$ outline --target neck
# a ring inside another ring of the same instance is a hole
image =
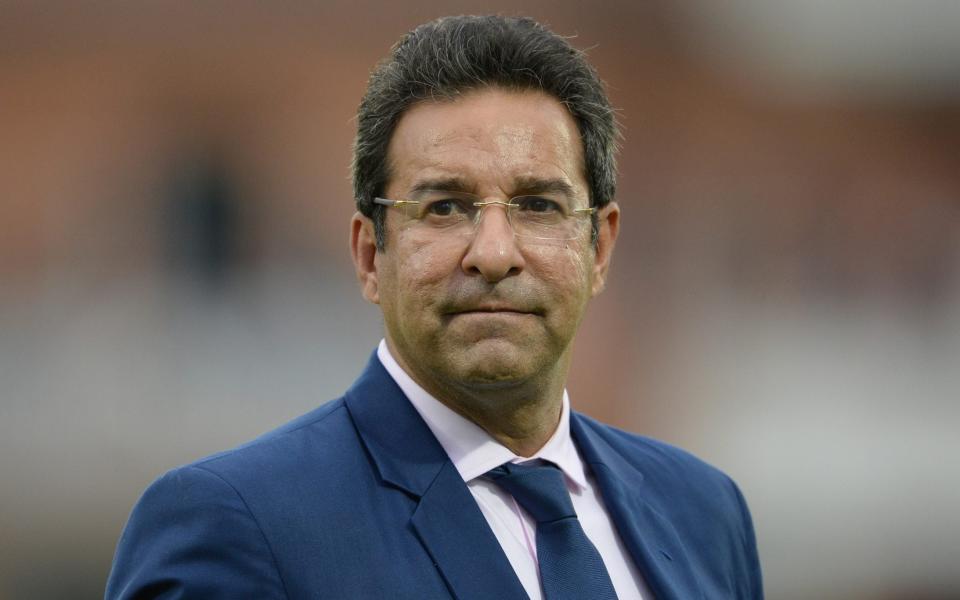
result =
[[[493,438],[519,456],[528,457],[540,450],[556,431],[561,417],[564,385],[569,364],[569,353],[565,352],[555,364],[538,370],[536,375],[525,380],[492,385],[469,382],[442,380],[420,372],[405,361],[401,355],[391,348],[391,354],[405,372],[421,387],[440,402],[486,431]]]
[[[561,418],[563,390],[562,386],[548,393],[539,393],[534,395],[506,394],[500,389],[493,398],[464,393],[436,395],[437,399],[462,416],[475,423],[483,429],[492,437],[519,456],[527,457],[531,456],[541,449],[556,431]]]

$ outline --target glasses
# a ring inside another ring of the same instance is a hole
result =
[[[474,194],[455,192],[427,190],[416,193],[408,200],[373,199],[374,203],[399,209],[409,220],[408,225],[437,236],[471,236],[479,223],[482,210],[491,205],[502,206],[515,235],[526,239],[545,242],[571,240],[580,237],[585,227],[596,208],[572,208],[566,196],[557,194],[524,195],[512,198],[507,201],[485,200]]]

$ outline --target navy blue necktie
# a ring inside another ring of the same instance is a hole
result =
[[[574,509],[561,472],[556,466],[546,463],[542,465],[522,465],[507,463],[488,472],[485,476],[511,494],[516,500],[537,522],[536,541],[541,583],[546,600],[616,600],[617,596],[606,568],[598,551],[585,534]]]

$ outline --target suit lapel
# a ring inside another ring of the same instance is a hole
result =
[[[460,599],[497,599],[527,598],[520,582],[465,483],[430,430],[374,355],[363,374],[345,396],[347,407],[373,463],[385,483],[417,498],[417,505],[410,517],[410,525],[438,568],[453,596]]]
[[[464,599],[496,599],[527,598],[525,591],[471,494],[453,465],[449,461],[442,468],[433,484],[423,497],[411,521],[421,540],[457,597]]]
[[[704,597],[683,544],[673,527],[655,506],[656,492],[645,485],[643,474],[593,431],[584,417],[576,413],[571,413],[571,432],[584,460],[589,466],[599,485],[603,499],[620,536],[641,572],[647,584],[658,600],[686,600]]]

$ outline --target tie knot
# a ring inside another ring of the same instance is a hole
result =
[[[489,471],[485,476],[510,493],[516,500],[534,519],[538,523],[547,523],[567,518],[576,518],[576,513],[574,509],[561,470],[554,465],[547,463],[539,465],[522,465],[511,463],[506,463]]]

